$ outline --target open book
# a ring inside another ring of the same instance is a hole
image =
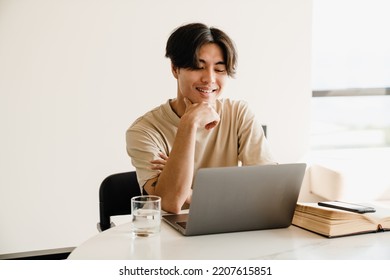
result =
[[[390,208],[387,208],[371,204],[367,204],[365,205],[375,207],[376,211],[375,213],[370,213],[360,214],[347,211],[329,208],[320,206],[316,203],[297,203],[292,223],[297,226],[317,233],[329,237],[333,237],[357,234],[381,231],[390,230]]]

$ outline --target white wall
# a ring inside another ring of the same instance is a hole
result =
[[[133,120],[146,111],[175,95],[175,80],[171,77],[168,60],[164,58],[165,42],[171,31],[180,24],[199,21],[222,28],[235,40],[239,54],[238,78],[231,81],[225,96],[249,101],[261,120],[269,127],[269,139],[275,154],[280,162],[300,161],[307,148],[309,129],[311,0],[243,0],[239,1],[219,0],[209,1],[153,0],[1,0],[0,5],[0,168],[0,254],[63,247],[76,246],[95,233],[98,217],[98,188],[103,178],[109,174],[133,169],[125,149],[125,131]]]

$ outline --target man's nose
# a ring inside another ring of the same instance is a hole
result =
[[[202,78],[202,82],[207,83],[214,83],[216,79],[215,71],[213,69],[207,68],[203,71]]]

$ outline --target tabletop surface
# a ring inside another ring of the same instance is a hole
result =
[[[151,259],[179,260],[202,259],[214,260],[235,259],[266,259],[270,260],[277,259],[288,260],[292,259],[309,260],[333,260],[344,259],[348,260],[365,259],[390,259],[390,232],[383,232],[364,234],[330,239],[294,226],[281,229],[263,230],[185,237],[167,224],[161,221],[161,231],[158,235],[151,237],[133,237],[130,233],[131,223],[123,224],[97,234],[76,248],[69,256],[69,260],[84,259],[92,260],[96,259],[113,260],[136,259],[140,260]]]

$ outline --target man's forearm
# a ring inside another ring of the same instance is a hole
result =
[[[155,194],[162,197],[162,208],[166,211],[176,213],[180,211],[182,206],[190,196],[194,167],[195,142],[197,129],[195,125],[188,124],[183,121],[179,126],[173,147],[165,166],[159,177],[158,182],[155,188]]]

